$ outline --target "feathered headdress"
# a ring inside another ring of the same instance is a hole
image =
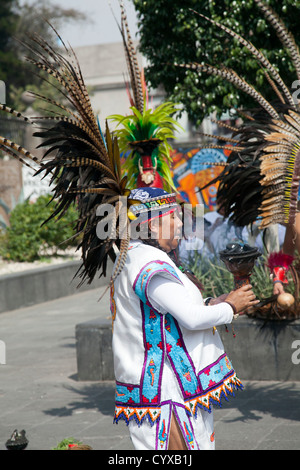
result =
[[[224,215],[230,218],[237,226],[245,226],[259,220],[259,226],[263,229],[275,223],[294,224],[297,206],[300,171],[300,105],[296,104],[288,87],[263,53],[251,43],[227,27],[196,12],[194,13],[211,22],[234,38],[244,47],[250,51],[263,69],[266,77],[274,92],[274,103],[266,100],[262,94],[233,70],[224,67],[220,68],[205,64],[194,63],[182,66],[199,72],[203,72],[220,77],[230,82],[236,87],[251,96],[260,105],[258,110],[242,114],[247,119],[240,128],[231,127],[233,134],[232,139],[220,138],[229,142],[228,146],[207,145],[210,147],[229,148],[232,152],[224,169],[217,179],[221,182],[218,191],[217,202]],[[300,56],[298,48],[293,37],[277,14],[268,6],[259,0],[255,1],[275,30],[281,42],[289,50],[298,79],[300,78]]]
[[[115,245],[120,253],[112,278],[116,277],[125,262],[130,235],[127,220],[127,210],[134,201],[127,197],[130,191],[126,189],[127,177],[121,175],[120,154],[117,139],[112,137],[108,128],[104,137],[92,108],[90,100],[75,53],[71,48],[67,47],[56,32],[64,48],[64,55],[57,52],[41,37],[35,34],[31,37],[32,42],[26,45],[34,55],[28,61],[54,79],[62,97],[61,101],[56,101],[45,96],[34,95],[56,107],[58,111],[55,116],[45,116],[28,119],[2,105],[1,109],[10,112],[40,128],[33,134],[43,140],[39,147],[46,148],[41,162],[28,151],[4,138],[0,137],[0,148],[17,158],[27,165],[26,159],[31,159],[40,166],[35,175],[50,176],[50,184],[53,189],[53,199],[56,204],[51,217],[61,217],[71,204],[76,205],[79,214],[73,236],[81,236],[79,248],[82,252],[82,265],[77,274],[84,281],[92,282],[97,272],[106,276],[107,262],[109,258],[115,260]],[[107,230],[102,230],[99,237],[99,229],[107,226]]]
[[[139,187],[147,186],[160,187],[170,191],[175,189],[171,173],[171,159],[170,155],[171,147],[168,139],[175,139],[175,129],[180,127],[176,120],[172,117],[178,110],[172,102],[164,102],[155,109],[149,107],[148,93],[143,71],[139,67],[136,51],[130,33],[123,2],[120,2],[121,12],[121,23],[119,27],[123,40],[128,69],[129,79],[127,83],[127,92],[129,97],[131,114],[126,116],[118,114],[109,116],[112,121],[117,124],[114,134],[118,139],[120,150],[127,157],[123,168],[127,173],[129,186],[137,185]]]
[[[34,170],[33,166],[28,162],[34,162],[34,164],[39,163],[38,158],[34,156],[31,152],[26,149],[18,144],[0,135],[0,150],[4,151],[6,154],[11,156],[17,159],[24,165],[28,167],[33,170]],[[8,113],[21,120],[29,124],[33,124],[32,123],[29,118],[25,116],[16,110],[9,107],[4,104],[0,104],[0,111]]]
[[[94,114],[87,89],[75,54],[71,47],[67,47],[58,33],[54,30],[63,46],[63,53],[57,52],[41,37],[36,34],[30,36],[31,42],[24,45],[33,53],[26,59],[42,72],[45,80],[50,76],[51,82],[61,92],[61,100],[54,100],[48,97],[33,93],[38,98],[54,105],[57,110],[56,114],[27,119],[17,112],[2,105],[0,109],[9,112],[39,129],[32,134],[41,139],[40,147],[46,149],[41,162],[28,151],[5,138],[0,137],[0,149],[19,159],[24,164],[30,166],[28,159],[39,165],[35,175],[49,176],[55,207],[49,219],[61,217],[73,203],[77,207],[79,215],[74,228],[74,237],[80,236],[80,243],[78,247],[81,251],[82,263],[76,275],[81,277],[81,284],[85,281],[91,283],[97,273],[105,276],[109,259],[116,261],[111,279],[112,283],[121,271],[125,263],[130,236],[129,211],[132,205],[140,203],[140,199],[131,199],[127,175],[123,176],[121,165],[120,152],[123,147],[122,135],[112,135],[106,123],[105,138],[97,118]],[[149,134],[148,145],[155,141],[164,142],[170,136],[173,120],[166,114],[172,108],[166,104],[165,108],[152,113],[147,111],[142,118],[144,125],[140,127],[142,132],[148,125],[152,130]],[[131,81],[136,112],[141,108],[145,110],[143,89],[131,40],[124,42],[131,76]],[[155,119],[166,124],[155,131]],[[167,182],[173,183],[165,166]],[[135,179],[133,187],[139,186]],[[127,20],[123,13],[123,24]],[[134,145],[139,146],[134,138]]]

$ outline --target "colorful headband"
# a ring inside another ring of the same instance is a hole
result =
[[[175,193],[170,194],[163,190],[159,188],[144,188],[132,190],[129,197],[132,199],[136,199],[141,201],[140,204],[132,204],[128,212],[128,216],[130,220],[136,220],[142,213],[144,220],[144,215],[149,214],[148,219],[153,218],[149,215],[154,211],[159,211],[162,213],[168,212],[172,208],[175,210],[178,206]]]

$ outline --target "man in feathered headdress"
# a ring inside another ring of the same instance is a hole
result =
[[[135,449],[168,450],[198,450],[214,448],[212,403],[220,404],[223,396],[227,397],[242,386],[223,348],[216,326],[231,322],[241,311],[258,303],[249,284],[218,299],[204,301],[197,280],[180,265],[174,254],[182,226],[176,194],[141,179],[145,185],[134,188],[128,183],[128,175],[122,173],[120,154],[127,133],[111,135],[108,125],[104,137],[93,112],[88,93],[75,54],[64,45],[64,55],[56,52],[37,34],[30,49],[35,52],[33,63],[52,77],[62,89],[63,103],[49,100],[59,108],[57,116],[39,117],[35,123],[42,123],[42,129],[34,134],[43,140],[40,146],[47,148],[37,174],[50,175],[53,186],[53,199],[56,203],[52,217],[60,217],[72,203],[79,209],[75,233],[81,237],[79,248],[82,253],[82,265],[77,274],[84,281],[92,282],[95,276],[107,274],[108,259],[115,261],[109,285],[111,289],[111,308],[113,323],[113,347],[116,396],[115,423],[123,419],[128,425]],[[134,113],[139,122],[125,121],[134,136],[128,143],[141,160],[145,147],[156,150],[172,133],[174,121],[167,115],[175,109],[170,105],[163,105],[156,111],[135,108]],[[0,138],[1,147],[17,157],[36,160],[29,152],[5,138]],[[129,58],[135,95],[135,104],[140,98],[140,78],[131,49]],[[172,186],[167,168],[162,175],[162,181]],[[150,133],[137,138],[137,133],[148,129]],[[99,224],[109,228],[103,232],[99,231]],[[125,40],[127,51],[131,43]]]
[[[181,236],[182,224],[175,194],[169,194],[160,188],[146,187],[131,190],[130,199],[141,201],[130,206],[129,217],[134,226],[126,260],[120,273],[113,283],[111,293],[111,309],[113,321],[113,346],[116,392],[115,423],[124,419],[128,426],[134,447],[139,450],[195,450],[214,449],[214,436],[212,404],[221,404],[221,397],[230,395],[242,386],[227,356],[215,327],[231,322],[237,313],[257,303],[250,284],[212,301],[208,298],[205,304],[197,280],[180,265],[174,252]]]

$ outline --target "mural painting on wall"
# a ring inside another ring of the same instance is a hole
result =
[[[200,204],[204,204],[204,209],[209,211],[216,210],[216,196],[218,187],[218,183],[212,185],[199,192],[198,189],[204,186],[220,174],[224,167],[218,166],[208,165],[207,162],[225,162],[230,154],[229,150],[205,148],[199,148],[185,149],[179,148],[173,150],[172,155],[173,164],[172,166],[174,183],[181,195],[183,199],[193,205]]]

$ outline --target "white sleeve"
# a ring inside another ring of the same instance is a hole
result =
[[[169,313],[177,320],[179,324],[188,329],[199,329],[197,330],[207,329],[216,326],[231,323],[233,316],[233,309],[228,303],[223,302],[213,306],[200,305],[191,299],[187,290],[183,284],[175,283],[174,281],[166,279],[159,275],[152,277],[148,287],[148,299],[155,309],[164,314]]]

